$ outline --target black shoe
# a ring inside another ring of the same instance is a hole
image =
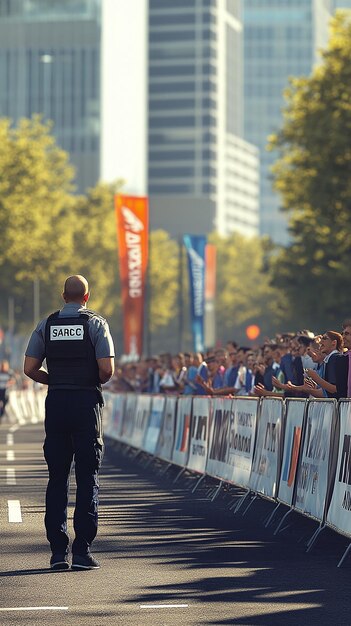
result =
[[[67,556],[66,554],[62,554],[58,553],[60,554],[53,554],[50,560],[50,565],[51,569],[58,570],[65,570],[69,569],[69,565],[68,561]]]
[[[90,554],[86,554],[88,555],[73,555],[72,562],[72,569],[78,569],[76,570],[85,569],[96,569],[100,568],[100,565],[97,560],[93,558],[94,557]]]

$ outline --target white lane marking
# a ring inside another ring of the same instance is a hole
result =
[[[8,433],[10,434],[7,434],[7,445],[8,447],[12,447],[14,444],[14,438],[12,433]]]
[[[0,609],[0,611],[68,611],[68,606],[18,606],[14,607],[4,607]]]
[[[7,450],[6,457],[7,461],[14,461],[15,459],[14,451],[12,450]]]
[[[22,522],[22,518],[20,502],[19,500],[8,500],[8,518],[10,523],[18,523]]]
[[[165,605],[140,605],[140,609],[158,609],[177,608],[187,608],[190,606],[187,604],[169,604]]]
[[[7,468],[6,472],[7,474],[7,485],[16,485],[16,480],[15,469],[13,468]]]
[[[13,425],[9,428],[9,432],[13,433],[17,431],[19,428],[20,427],[16,424],[17,425]]]

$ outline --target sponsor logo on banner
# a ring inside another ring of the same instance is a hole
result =
[[[339,405],[340,424],[339,441],[338,450],[334,451],[337,456],[337,466],[333,491],[330,505],[327,515],[327,523],[346,535],[351,536],[351,401],[342,401]]]
[[[190,286],[191,322],[194,346],[194,350],[198,352],[204,350],[204,324],[205,302],[205,256],[206,236],[200,236],[184,235],[183,240],[187,251],[188,257],[189,282]]]
[[[282,466],[278,494],[278,500],[290,506],[292,504],[300,447],[303,422],[304,412],[306,404],[306,400],[300,399],[286,399],[286,420]]]
[[[177,403],[177,397],[173,396],[166,397],[166,402],[164,411],[162,424],[157,445],[156,452],[157,456],[170,462],[172,461],[172,454],[174,441],[175,418]]]
[[[213,401],[213,416],[211,422],[211,428],[208,457],[206,467],[206,472],[211,475],[226,479],[228,470],[229,436],[229,431],[231,418],[232,400],[224,398],[219,398]]]
[[[228,464],[227,479],[242,487],[247,488],[249,484],[251,470],[252,466],[256,432],[257,414],[259,403],[259,398],[253,398],[241,399],[235,398],[232,404],[229,432]]]
[[[52,325],[50,328],[50,341],[65,340],[63,341],[70,340],[84,340],[84,329],[83,325],[62,325],[56,326]]]
[[[118,195],[115,199],[117,222],[117,229],[122,297],[124,332],[124,353],[134,355],[142,354],[143,338],[143,318],[145,294],[145,287],[148,253],[148,198]]]
[[[151,412],[147,430],[144,442],[144,449],[151,454],[154,454],[156,449],[157,443],[159,437],[162,421],[163,414],[165,403],[165,396],[153,396],[152,401]]]
[[[137,401],[137,395],[133,393],[127,393],[126,396],[125,407],[125,411],[123,417],[121,429],[121,436],[120,434],[121,441],[131,445],[134,425],[134,421]]]
[[[276,494],[280,454],[281,425],[283,408],[283,400],[279,398],[263,398],[259,417],[256,444],[249,484],[250,489],[264,495],[274,498]]]
[[[318,401],[309,400],[304,431],[304,438],[301,458],[298,470],[295,504],[296,509],[320,521],[323,519],[326,496],[328,488],[329,458],[333,424],[335,413],[335,404],[334,400]]]
[[[209,433],[210,419],[210,400],[206,397],[195,397],[193,400],[193,410],[192,414],[191,427],[189,451],[189,457],[187,467],[190,469],[201,472],[205,472],[207,459]]]
[[[110,433],[111,437],[118,439],[120,435],[121,430],[124,411],[125,397],[123,394],[114,394],[112,408]]]
[[[173,462],[184,467],[188,461],[190,428],[191,421],[192,397],[179,397],[177,408],[175,441],[172,458]]]
[[[151,396],[145,395],[139,395],[137,401],[136,410],[132,440],[132,445],[137,448],[143,448],[143,444],[148,424],[150,414],[151,400]]]

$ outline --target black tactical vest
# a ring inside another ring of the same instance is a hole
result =
[[[49,387],[54,388],[72,389],[79,388],[93,388],[101,389],[98,366],[93,345],[89,333],[89,320],[94,314],[90,312],[80,313],[79,317],[59,317],[59,310],[48,317],[45,330],[45,349],[47,366],[49,377]]]

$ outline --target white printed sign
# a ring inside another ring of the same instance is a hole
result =
[[[286,413],[283,458],[278,493],[278,500],[281,502],[290,506],[292,505],[297,467],[302,437],[303,420],[305,411],[306,403],[306,399],[286,399]]]
[[[178,465],[185,467],[187,463],[189,451],[189,442],[192,406],[192,397],[188,396],[183,396],[178,399],[176,422],[176,427],[175,440],[172,457],[173,462]]]
[[[308,404],[304,430],[302,454],[298,469],[297,478],[296,496],[294,505],[297,510],[318,520],[322,521],[324,516],[325,503],[328,487],[329,459],[336,407],[335,400],[310,400]]]
[[[150,414],[151,402],[151,396],[147,395],[139,395],[137,400],[136,409],[133,432],[132,439],[132,443],[133,447],[139,448],[143,448],[143,444],[148,424]]]
[[[229,436],[230,421],[231,419],[232,399],[224,398],[216,398],[213,403],[213,411],[211,423],[208,455],[206,467],[206,471],[209,475],[218,477],[225,478],[228,470]]]
[[[120,438],[122,442],[132,445],[132,439],[136,407],[137,399],[137,395],[133,393],[127,393],[126,396],[125,406],[121,429],[120,434]]]
[[[339,433],[338,448],[334,451],[337,456],[337,465],[333,491],[330,506],[327,515],[327,524],[332,526],[345,535],[351,536],[351,401],[342,401],[339,405]]]
[[[84,329],[83,325],[51,325],[50,328],[50,341],[65,340],[84,340]]]
[[[278,473],[280,465],[280,454],[281,426],[283,410],[283,400],[279,398],[269,397],[262,398],[258,423],[256,443],[249,483],[249,488],[260,494],[274,498],[277,490],[277,485]]]
[[[254,452],[258,409],[260,400],[257,398],[234,398],[231,412],[229,432],[229,439],[228,458],[226,474],[226,479],[243,488],[248,488],[249,484]]]
[[[122,426],[123,417],[124,413],[125,399],[125,395],[121,393],[113,394],[113,400],[111,412],[110,429],[109,433],[111,437],[115,439],[119,439]]]
[[[155,452],[160,432],[165,403],[165,396],[153,396],[152,399],[151,412],[149,421],[144,442],[144,449],[151,454],[154,454]]]
[[[166,396],[166,402],[158,441],[156,449],[156,455],[165,460],[172,462],[172,455],[174,440],[175,417],[177,404],[177,396]]]
[[[192,470],[204,473],[206,469],[206,467],[209,437],[210,419],[210,399],[207,397],[195,397],[193,400],[193,407],[191,423],[190,445],[189,450],[189,457],[187,467]]]

